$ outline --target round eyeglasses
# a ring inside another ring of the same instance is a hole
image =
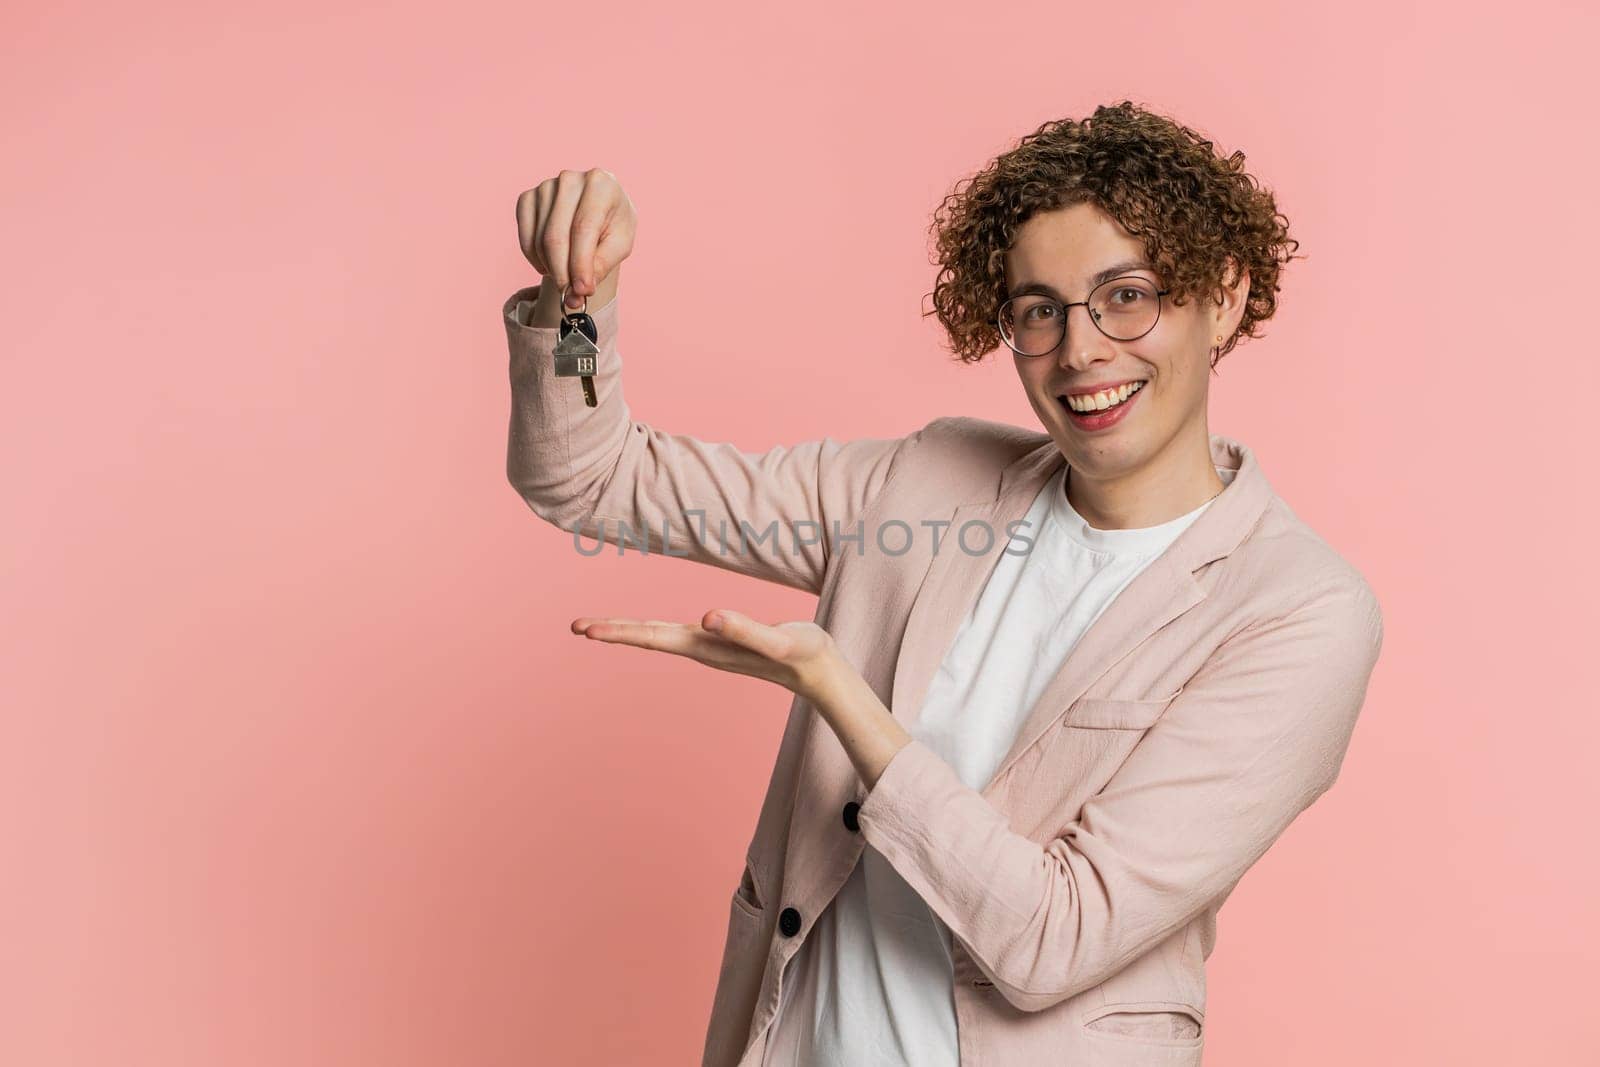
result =
[[[1136,340],[1151,331],[1159,320],[1162,295],[1167,295],[1171,289],[1159,289],[1149,280],[1136,276],[1124,276],[1103,282],[1093,290],[1086,301],[1065,304],[1041,294],[1025,294],[1010,298],[1001,305],[997,320],[1002,339],[1019,355],[1030,357],[1042,356],[1054,351],[1064,338],[1069,309],[1081,305],[1087,307],[1091,321],[1108,338],[1118,341]]]

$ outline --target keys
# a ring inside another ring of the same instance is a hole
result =
[[[559,377],[580,377],[586,405],[590,407],[597,407],[597,398],[592,378],[597,369],[598,343],[598,331],[594,320],[586,311],[568,312],[564,303],[565,291],[563,289],[563,319],[559,327],[558,341],[554,349],[555,374]]]

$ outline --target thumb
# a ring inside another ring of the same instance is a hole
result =
[[[602,283],[630,252],[629,239],[625,233],[611,231],[603,235],[595,250],[592,260],[596,285]]]

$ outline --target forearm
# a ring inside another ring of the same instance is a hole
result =
[[[754,451],[668,431],[634,418],[623,394],[617,270],[589,297],[588,307],[599,331],[599,352],[594,382],[599,405],[587,408],[577,378],[555,376],[553,363],[561,316],[559,286],[550,278],[512,293],[502,306],[510,357],[511,412],[507,456],[507,478],[535,513],[565,530],[623,548],[624,543],[816,593],[823,582],[830,547],[824,535],[836,523],[848,528],[887,480],[897,455],[921,435],[839,441],[826,437]]]
[[[1065,948],[1028,957],[1028,944],[1041,938],[1036,900],[1072,895],[1071,877],[1047,856],[1044,847],[1010,830],[1006,818],[960,781],[954,771],[926,746],[917,744],[862,676],[834,653],[804,691],[842,745],[869,793],[858,815],[867,838],[927,902],[986,971],[994,975],[1008,998],[1032,1011],[1062,998],[1022,987],[1028,980],[1013,973],[1037,973],[1042,962],[1047,968]],[[1071,899],[1053,908],[1055,916],[1072,915]],[[1069,947],[1072,938],[1054,934],[1050,942]],[[897,757],[892,778],[884,776]]]
[[[1383,640],[1377,601],[1364,585],[1315,591],[1301,607],[1250,626],[1221,645],[1144,733],[1107,783],[1075,811],[1057,812],[1054,825],[1024,834],[978,790],[969,787],[930,746],[914,740],[902,747],[880,771],[856,816],[863,836],[927,903],[1009,1002],[1025,1012],[1046,1009],[1109,978],[1221,898],[1309,804],[1334,783]],[[1064,764],[1041,771],[1029,788],[1051,789]],[[1070,708],[1057,730],[1094,733],[1097,727],[1073,725]]]
[[[555,376],[553,355],[558,339],[560,296],[554,283],[546,278],[537,288],[518,289],[505,303],[504,314],[510,361],[511,406],[507,456],[507,477],[536,514],[564,529],[575,530],[586,521],[628,441],[632,418],[622,392],[618,338],[618,301],[600,304],[591,296],[589,308],[599,331],[599,351],[594,382],[598,403],[593,409],[585,405],[578,378]]]
[[[954,769],[927,745],[913,740],[897,753],[872,787],[856,816],[864,838],[901,875],[1011,1004],[1023,1011],[1040,1011],[1096,983],[1129,959],[1140,946],[1129,943],[1125,952],[1111,941],[1118,934],[1096,909],[1085,911],[1078,880],[1091,872],[1070,854],[1064,841],[1045,846],[1013,830],[1006,816],[960,779]]]
[[[867,788],[871,789],[895,754],[911,740],[911,736],[893,716],[861,674],[842,661],[836,661],[833,668],[824,672],[812,700],[819,713],[838,738]]]

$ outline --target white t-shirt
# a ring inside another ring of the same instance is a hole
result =
[[[1041,489],[1019,530],[1024,539],[1002,555],[932,681],[923,708],[909,732],[931,748],[974,790],[986,786],[1009,750],[1030,709],[1084,632],[1130,581],[1210,506],[1210,501],[1180,517],[1152,527],[1106,531],[1089,526],[1066,499],[1066,466]],[[870,843],[843,887],[818,918],[805,943],[786,966],[782,1002],[767,1044],[763,1067],[897,1067],[959,1067],[949,930]],[[1226,485],[1236,472],[1216,468]]]

